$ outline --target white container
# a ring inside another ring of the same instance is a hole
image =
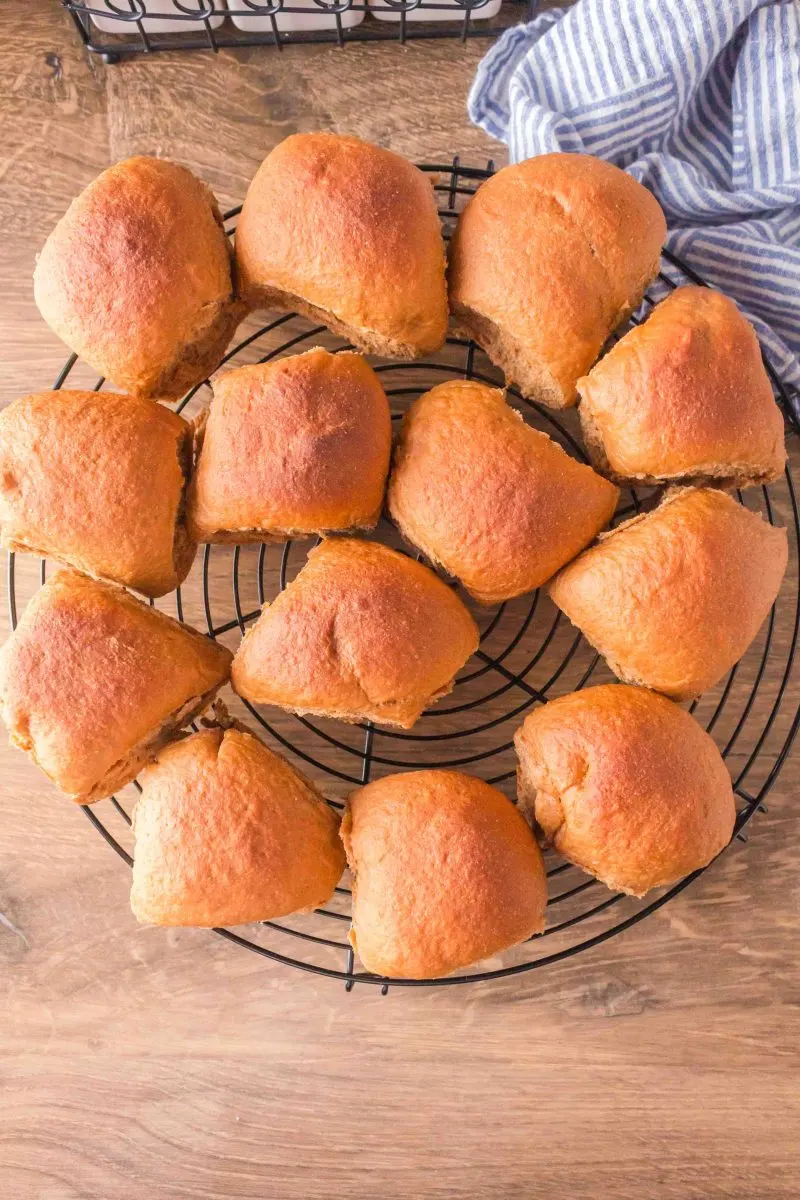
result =
[[[281,12],[274,15],[279,32],[309,31],[325,29],[336,29],[337,25],[335,15],[321,10],[317,13],[291,13]],[[230,0],[230,6],[232,10],[231,19],[234,25],[243,32],[273,32],[273,25],[270,16],[252,15],[236,15],[247,7],[240,0]],[[340,14],[342,27],[351,28],[361,23],[365,14],[363,9],[359,10],[348,9]],[[298,7],[313,7],[313,0],[284,0],[287,4]],[[363,4],[366,0],[356,0]],[[269,0],[260,0],[265,4]]]
[[[405,12],[406,22],[434,21],[464,21],[465,9],[451,0],[432,0],[432,2],[448,6],[436,9],[418,8]],[[401,13],[381,0],[369,0],[370,13],[377,19],[390,22],[400,22]],[[471,21],[490,19],[498,14],[501,6],[501,0],[489,0],[486,5],[471,11],[470,16]]]
[[[116,34],[138,34],[139,28],[138,23],[120,19],[114,15],[114,9],[124,12],[128,10],[137,11],[141,8],[130,0],[112,0],[114,7],[109,6],[108,0],[92,0],[90,8],[107,10],[110,15],[106,17],[91,16],[93,23],[100,31]],[[205,30],[205,23],[200,21],[160,19],[156,16],[149,15],[142,20],[142,25],[146,33],[171,33],[180,35]],[[187,16],[170,0],[142,0],[147,14],[169,14]],[[211,16],[208,22],[212,28],[219,28],[224,19],[225,0],[214,0],[213,6],[216,12],[224,14]],[[185,9],[202,11],[209,6],[201,0],[180,0]]]

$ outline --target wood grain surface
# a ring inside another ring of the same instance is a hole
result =
[[[592,951],[507,982],[425,991],[354,989],[275,965],[202,931],[139,929],[127,907],[128,872],[76,808],[57,796],[23,756],[2,747],[0,837],[0,1195],[11,1200],[148,1200],[402,1198],[507,1198],[601,1196],[624,1200],[794,1197],[798,1189],[798,879],[797,757],[790,761],[744,845],[736,844],[700,881],[644,922]],[[224,52],[217,57],[167,55],[106,68],[83,53],[57,0],[5,0],[0,9],[0,220],[4,235],[0,321],[3,366],[0,402],[51,384],[66,354],[35,312],[30,281],[35,252],[74,194],[109,162],[139,151],[175,157],[205,177],[226,207],[240,202],[250,177],[268,149],[291,131],[319,128],[356,132],[422,160],[460,155],[476,166],[504,151],[467,122],[464,100],[484,43],[320,47]],[[789,600],[779,616],[765,677],[765,696],[777,693],[791,630]],[[231,614],[230,557],[212,562],[214,612]],[[20,561],[20,596],[34,586],[37,565]],[[765,770],[787,727],[781,716],[767,744]],[[489,730],[468,742],[472,753],[496,744]],[[189,618],[203,623],[196,591]],[[767,712],[759,699],[751,719],[763,723]],[[245,554],[246,587],[253,591],[253,568]]]

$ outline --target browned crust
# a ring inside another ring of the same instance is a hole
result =
[[[120,760],[88,791],[70,796],[77,803],[87,805],[107,797],[131,782],[145,765],[153,759],[183,729],[203,713],[212,704],[220,685],[219,684],[202,695],[189,699],[143,737],[124,758]],[[38,765],[42,767],[32,748],[28,748],[29,754]]]
[[[339,819],[314,786],[282,757],[237,723],[224,718],[222,723],[208,723],[204,729],[166,747],[141,775],[142,793],[132,817],[136,841],[130,905],[139,922],[162,925],[216,927],[268,920],[317,907],[330,898],[346,864],[338,832]],[[196,819],[199,807],[203,814],[202,822]]]
[[[400,361],[414,361],[424,357],[441,346],[427,348],[408,340],[401,340],[386,335],[375,329],[349,323],[339,318],[333,310],[314,305],[299,295],[290,291],[253,285],[248,293],[250,307],[270,309],[296,313],[314,322],[320,322],[363,354],[368,354]]]
[[[585,689],[553,701],[531,713],[514,737],[518,758],[518,798],[532,814],[546,839],[566,858],[616,890],[642,897],[650,889],[669,885],[709,863],[728,844],[734,828],[735,808],[730,776],[713,740],[692,717],[666,698],[645,690],[617,684]]]
[[[48,557],[96,577],[123,584],[154,598],[167,593],[184,581],[197,548],[187,532],[184,513],[185,492],[191,468],[191,428],[180,416],[159,405],[125,394],[62,390],[32,394],[16,400],[0,416],[0,538],[7,547]]]
[[[542,156],[505,168],[483,184],[461,214],[452,243],[448,275],[451,309],[459,325],[471,334],[528,398],[558,408],[576,403],[575,381],[595,362],[609,334],[633,312],[658,269],[666,228],[659,204],[641,185],[614,166],[585,155],[554,154]]]
[[[96,801],[130,780],[142,764],[180,724],[188,722],[211,702],[218,689],[227,681],[232,657],[228,650],[118,588],[69,571],[60,571],[32,598],[16,630],[0,652],[0,709],[13,744],[27,751],[62,791],[83,804]]]
[[[306,353],[231,371],[215,381],[213,402],[203,432],[189,502],[189,528],[200,541],[240,542],[305,537],[317,533],[373,528],[381,512],[391,449],[391,416],[388,401],[377,375],[360,355],[314,348]]]
[[[686,287],[677,289],[657,306],[647,321],[628,332],[577,386],[582,398],[579,412],[585,440],[598,470],[621,483],[630,485],[672,483],[742,488],[770,482],[782,474],[785,466],[784,423],[764,367],[756,333],[731,300],[710,288]]]
[[[155,398],[175,398],[205,379],[218,364],[244,309],[235,299],[232,272],[232,254],[216,202],[209,188],[186,169],[168,161],[143,156],[127,159],[106,170],[78,196],[47,239],[34,272],[34,294],[42,316],[64,342],[94,368],[132,395]]]
[[[272,150],[250,185],[237,226],[235,250],[241,292],[251,305],[266,305],[298,311],[325,324],[364,351],[402,359],[416,358],[439,348],[445,340],[447,325],[444,249],[434,195],[429,180],[417,168],[396,154],[353,138],[326,133],[292,135]]]
[[[155,381],[147,387],[146,393],[153,398],[176,399],[208,379],[220,364],[238,326],[247,314],[247,307],[232,298],[228,301],[211,306],[208,311],[202,313],[203,325],[191,342],[185,343]]]
[[[628,682],[641,684],[677,699],[690,699],[716,684],[749,648],[778,594],[788,561],[787,530],[771,526],[720,490],[684,488],[670,492],[659,507],[606,534],[556,576],[549,586],[550,596],[606,660],[614,673]]]
[[[340,829],[353,879],[353,926],[351,941],[365,967],[376,974],[402,978],[435,978],[474,964],[544,930],[546,880],[540,853],[526,821],[506,797],[483,781],[454,771],[424,770],[388,776],[350,793]]]
[[[571,406],[574,402],[562,388],[544,363],[531,358],[525,343],[504,332],[501,326],[469,306],[452,299],[451,308],[456,334],[473,340],[483,349],[493,363],[503,371],[506,385],[515,387],[525,397],[552,409],[562,409]]]
[[[197,550],[197,542],[190,534],[187,524],[187,510],[188,494],[192,477],[194,454],[194,430],[187,422],[187,427],[178,445],[177,456],[182,478],[180,498],[176,514],[173,541],[173,561],[175,573],[176,587],[184,581],[194,561]]]
[[[438,385],[413,403],[401,426],[388,493],[388,511],[407,539],[462,583],[481,604],[496,604],[540,587],[595,538],[613,515],[619,491],[585,465],[574,460],[549,438],[525,423],[505,401],[503,393],[476,382],[459,380]]]
[[[378,543],[339,537],[326,539],[311,551],[301,573],[263,612],[238,648],[232,675],[235,690],[252,703],[275,704],[291,711],[331,716],[344,721],[371,720],[410,729],[427,705],[451,689],[454,676],[478,646],[478,628],[457,596],[426,567]]]

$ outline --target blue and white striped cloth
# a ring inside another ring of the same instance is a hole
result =
[[[772,363],[785,382],[800,386],[800,0],[579,0],[572,8],[547,10],[530,22],[506,31],[482,62],[468,100],[471,120],[508,145],[512,162],[555,150],[592,153],[624,167],[658,196],[670,227],[667,246],[710,281],[735,299],[755,324]]]

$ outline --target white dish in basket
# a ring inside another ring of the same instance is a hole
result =
[[[454,0],[428,0],[444,6],[440,8],[425,7],[412,9],[406,13],[406,21],[463,21],[466,9]],[[402,15],[383,0],[369,0],[370,14],[381,21],[399,22]],[[472,9],[470,14],[471,20],[485,20],[496,16],[500,10],[501,0],[489,0],[483,7]]]
[[[174,19],[178,16],[186,17],[192,10],[201,12],[209,6],[202,0],[180,0],[186,12],[182,12],[172,0],[143,0],[144,7],[148,15],[141,20],[145,33],[172,33],[178,35],[204,29],[204,23],[195,21]],[[139,11],[139,6],[129,0],[92,0],[91,8],[108,11],[109,17],[92,15],[92,22],[100,31],[117,34],[139,34],[138,23],[120,18],[115,12]],[[226,0],[213,0],[214,15],[209,17],[209,24],[216,29],[223,23]]]
[[[325,29],[335,29],[337,24],[335,15],[320,8],[319,12],[299,13],[281,12],[274,15],[279,32],[306,31]],[[271,18],[267,15],[241,15],[242,10],[247,7],[242,0],[231,0],[231,19],[235,27],[244,32],[271,32],[273,27]],[[351,28],[361,23],[364,18],[364,10],[348,9],[340,14],[342,27]],[[314,8],[314,0],[285,0],[290,6]],[[263,5],[269,4],[269,0],[259,0]],[[360,4],[366,0],[358,0]]]

